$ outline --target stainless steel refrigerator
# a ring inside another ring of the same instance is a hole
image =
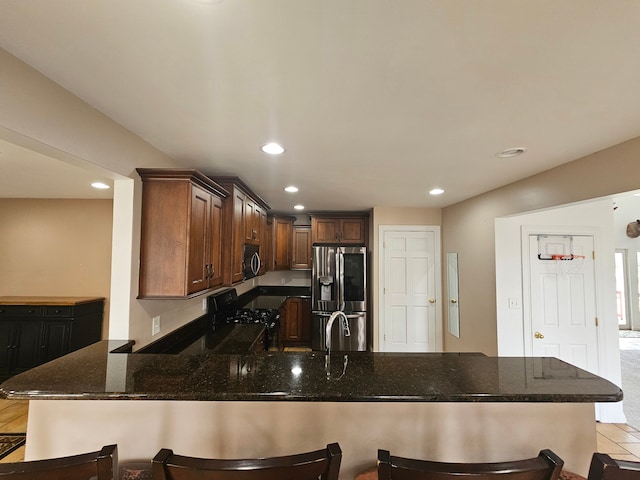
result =
[[[325,329],[328,318],[337,310],[343,310],[348,317],[350,336],[346,336],[343,321],[335,321],[332,327],[331,344],[331,351],[367,351],[367,300],[366,272],[367,254],[365,246],[323,246],[312,246],[312,346],[313,350],[325,350]]]

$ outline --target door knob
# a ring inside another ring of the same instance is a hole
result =
[[[450,301],[452,304],[456,304],[457,303],[457,299],[451,299]]]
[[[436,303],[436,300],[432,298],[430,300],[429,298],[429,303],[433,304]]]
[[[541,333],[537,331],[534,333],[534,337],[538,339],[543,339],[544,337],[545,336]]]

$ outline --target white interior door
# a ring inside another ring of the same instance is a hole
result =
[[[435,230],[421,231],[385,231],[383,235],[383,277],[381,281],[383,301],[380,323],[380,350],[391,352],[428,352],[441,350],[441,342],[438,324],[439,315],[437,301],[439,288],[437,283],[436,268],[439,251],[438,237]]]
[[[584,235],[529,235],[531,323],[530,337],[532,356],[554,356],[593,373],[598,373],[595,274],[593,253],[594,249],[594,241],[592,236]]]

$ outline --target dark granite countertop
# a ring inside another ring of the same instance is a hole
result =
[[[265,329],[264,325],[260,324],[224,324],[217,327],[215,331],[211,329],[206,330],[203,334],[190,344],[180,349],[180,355],[189,355],[207,353],[207,352],[221,354],[236,354],[239,352],[247,353],[253,350],[256,344],[260,339]]]
[[[162,400],[245,401],[452,402],[614,402],[622,399],[622,391],[612,383],[554,358],[488,357],[481,354],[459,353],[437,353],[417,354],[353,352],[332,354],[328,359],[322,352],[296,353],[266,352],[244,355],[232,355],[208,353],[191,355],[110,353],[118,348],[126,350],[127,342],[102,341],[8,379],[0,387],[0,394],[13,399],[154,399]]]

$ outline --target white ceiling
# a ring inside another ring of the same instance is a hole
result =
[[[308,210],[366,209],[375,206],[443,207],[640,135],[640,0],[227,0],[215,4],[204,0],[1,0],[0,5],[0,46],[188,167],[195,167],[207,174],[238,175],[277,211],[291,211],[294,203],[304,203]],[[288,151],[279,157],[266,156],[258,147],[271,140],[281,142]],[[524,145],[528,153],[515,159],[496,158],[496,151]],[[430,197],[426,192],[436,185],[447,190],[441,197]],[[281,189],[292,182],[301,189],[295,196],[284,193]]]

